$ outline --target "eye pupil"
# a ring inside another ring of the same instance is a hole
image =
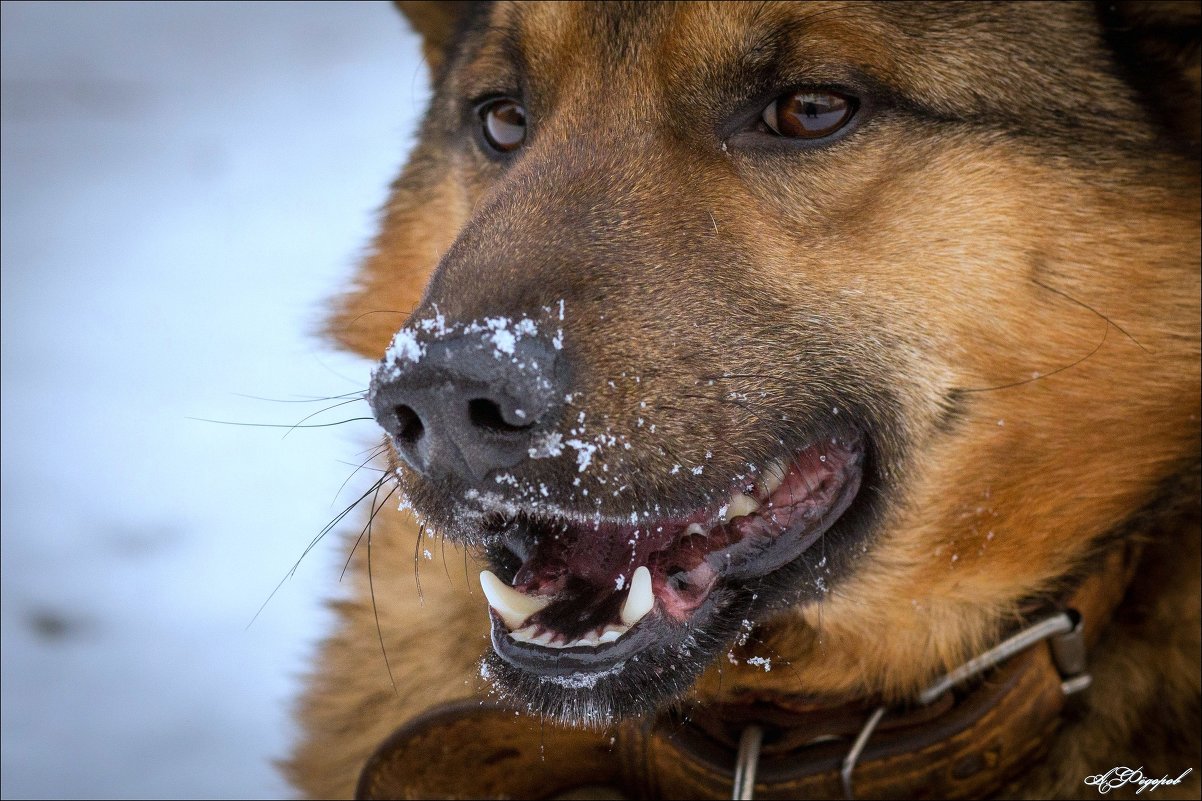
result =
[[[500,153],[508,153],[517,149],[523,144],[526,134],[526,115],[524,107],[513,99],[501,98],[487,103],[481,107],[479,112],[482,123],[482,131],[484,139],[491,148]]]
[[[777,99],[767,107],[761,117],[766,126],[779,135],[786,138],[817,139],[831,135],[844,126],[855,113],[855,101],[837,94],[828,92],[797,92]]]

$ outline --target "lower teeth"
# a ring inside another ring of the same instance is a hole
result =
[[[566,641],[545,630],[540,634],[537,626],[531,625],[515,631],[509,632],[509,636],[515,641],[528,643],[550,648],[594,647],[606,643],[616,641],[628,631],[631,627],[611,624],[603,629],[596,629],[580,638],[572,641]]]

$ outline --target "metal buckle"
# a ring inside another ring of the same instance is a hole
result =
[[[929,705],[955,686],[981,674],[1020,652],[1046,639],[1052,638],[1051,647],[1053,660],[1062,679],[1061,688],[1064,695],[1071,695],[1087,688],[1091,682],[1091,676],[1086,670],[1086,658],[1083,635],[1083,621],[1079,612],[1070,609],[1039,621],[951,671],[921,692],[916,702],[921,705]],[[849,801],[854,799],[852,776],[854,769],[868,742],[887,710],[886,706],[880,706],[871,714],[850,748],[841,765],[841,778],[845,798]]]

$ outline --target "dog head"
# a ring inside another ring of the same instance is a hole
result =
[[[1196,115],[1157,100],[1126,72],[1127,43],[1091,5],[693,3],[401,4],[424,37],[436,89],[418,144],[389,202],[377,246],[330,328],[343,345],[380,361],[369,395],[409,502],[427,524],[485,554],[494,646],[484,671],[501,691],[545,714],[584,723],[644,712],[684,693],[713,662],[755,660],[703,686],[715,693],[780,682],[808,692],[903,695],[998,634],[1025,601],[1059,593],[1113,534],[1198,454],[1198,220]],[[386,310],[410,313],[400,332]],[[775,657],[791,669],[765,673]]]

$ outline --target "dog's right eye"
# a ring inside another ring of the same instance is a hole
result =
[[[526,112],[523,106],[512,98],[502,97],[487,101],[480,105],[477,110],[481,126],[481,134],[485,144],[497,154],[502,155],[508,154],[518,149],[524,143],[526,135]]]
[[[855,114],[857,103],[855,99],[834,92],[824,91],[799,91],[778,98],[766,107],[760,116],[763,124],[778,136],[791,139],[821,139],[831,135],[843,128]]]

